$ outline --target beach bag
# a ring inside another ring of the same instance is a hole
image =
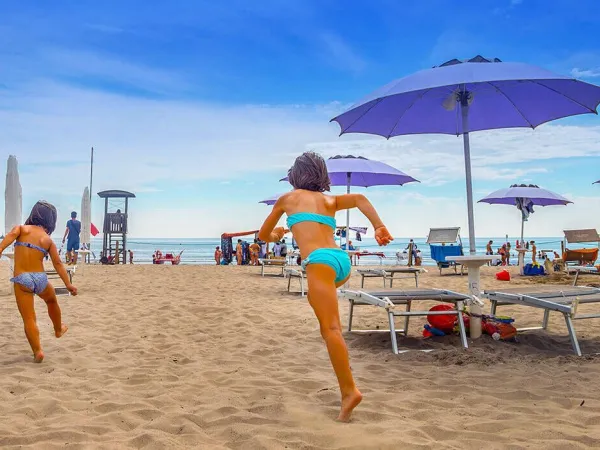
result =
[[[545,271],[543,266],[539,264],[533,264],[529,263],[524,266],[523,274],[527,276],[536,276],[545,275]]]

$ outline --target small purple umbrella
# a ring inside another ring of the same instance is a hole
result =
[[[344,155],[338,155],[327,159],[326,162],[328,172],[332,186],[346,186],[349,194],[351,186],[369,187],[373,186],[402,185],[412,182],[418,182],[420,181],[387,164],[379,161],[369,159],[361,156]],[[350,211],[347,210],[346,230],[350,229]],[[346,232],[346,245],[348,245],[349,233]],[[287,176],[279,181],[288,181]]]
[[[548,190],[541,188],[536,185],[530,185],[523,184],[519,185],[512,185],[508,188],[501,189],[493,192],[479,201],[484,203],[495,204],[514,205],[522,212],[521,237],[522,246],[524,242],[524,223],[528,218],[529,214],[534,212],[533,206],[567,205],[572,202],[558,194]]]
[[[260,201],[259,203],[262,203],[270,206],[274,205],[280,196],[284,194],[278,194],[276,195],[271,197]]]
[[[597,181],[592,184],[600,184],[600,180]]]
[[[497,58],[490,60],[478,56],[465,62],[454,59],[434,68],[421,71],[392,82],[371,94],[344,113],[332,119],[340,125],[341,133],[364,133],[380,135],[388,138],[399,135],[433,133],[463,135],[469,229],[470,253],[475,255],[475,237],[469,136],[469,132],[482,130],[517,127],[527,127],[534,128],[540,124],[561,118],[580,114],[595,113],[600,100],[600,87],[523,63],[503,63]]]

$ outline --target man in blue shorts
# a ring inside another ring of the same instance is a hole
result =
[[[67,256],[69,264],[77,264],[77,252],[80,246],[80,240],[81,222],[77,220],[77,213],[73,211],[71,214],[71,219],[67,222],[66,227],[65,233],[63,237],[62,243],[64,244],[65,240],[67,240]]]

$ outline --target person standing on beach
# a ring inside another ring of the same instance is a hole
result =
[[[532,263],[535,264],[537,263],[536,256],[537,258],[537,248],[535,244],[535,241],[532,240],[531,243],[532,259]]]
[[[80,245],[80,240],[81,222],[77,220],[77,214],[74,210],[71,214],[71,219],[67,223],[65,232],[62,241],[63,245],[67,239],[67,256],[69,264],[77,264],[77,253],[79,249]]]
[[[236,249],[236,255],[237,265],[242,265],[243,259],[243,258],[242,240],[238,239]]]
[[[302,260],[302,267],[306,270],[308,285],[308,300],[319,322],[321,335],[325,342],[341,391],[341,408],[337,419],[345,422],[349,420],[354,409],[362,400],[362,395],[355,384],[350,365],[348,351],[342,333],[336,288],[343,285],[349,279],[351,272],[351,263],[348,254],[337,246],[334,236],[336,228],[335,215],[337,211],[358,208],[370,221],[375,231],[375,238],[379,245],[386,245],[393,239],[372,205],[362,194],[350,194],[335,196],[325,195],[324,192],[330,190],[330,181],[325,161],[320,155],[308,151],[297,158],[288,173],[288,179],[294,190],[280,197],[259,231],[259,239],[269,242],[279,242],[287,231],[282,227],[276,227],[283,214],[287,214],[287,226],[292,231],[299,246]]]
[[[259,263],[260,246],[257,239],[254,239],[253,243],[249,245],[250,255],[251,260],[250,264],[256,267]]]
[[[38,295],[46,303],[48,315],[52,322],[56,339],[60,338],[67,332],[68,328],[62,321],[61,313],[54,287],[49,283],[43,262],[45,256],[49,254],[55,269],[68,291],[73,295],[77,295],[77,288],[71,284],[66,270],[61,261],[56,246],[50,237],[56,226],[57,212],[54,206],[44,201],[38,201],[34,206],[29,217],[24,224],[15,226],[0,243],[0,257],[5,249],[14,242],[14,271],[13,276],[10,280],[14,285],[14,292],[18,308],[24,324],[25,334],[33,352],[35,363],[42,363],[44,355],[41,345],[34,304],[34,295]]]

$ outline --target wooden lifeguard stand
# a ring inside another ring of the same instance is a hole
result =
[[[113,256],[116,261],[126,264],[128,256],[127,247],[128,217],[128,202],[130,198],[135,198],[134,194],[130,192],[119,190],[108,190],[97,193],[99,197],[105,200],[103,232],[103,255],[109,258]]]

